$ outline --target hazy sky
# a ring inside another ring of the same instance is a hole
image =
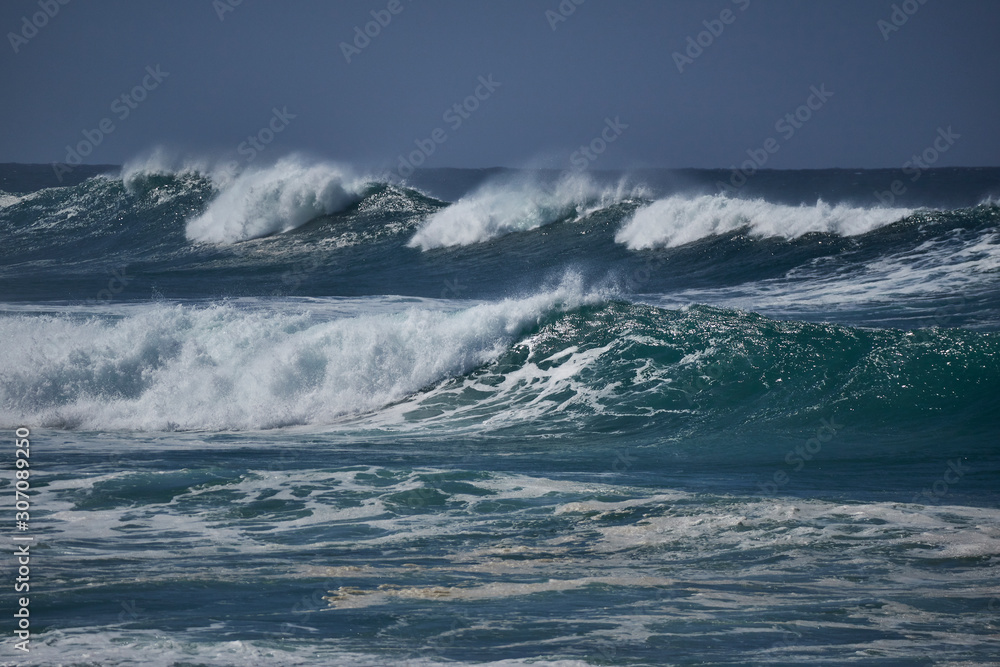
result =
[[[731,168],[755,155],[771,168],[846,167],[897,167],[938,143],[934,166],[1000,166],[1000,2],[993,0],[715,0],[680,2],[641,0],[349,0],[345,1],[167,0],[4,0],[0,8],[1,162],[50,162],[67,160],[67,145],[88,152],[85,163],[120,163],[160,145],[187,155],[271,161],[295,150],[350,163],[398,167],[400,154],[433,167],[533,166],[567,168],[575,161],[599,170],[642,166]]]

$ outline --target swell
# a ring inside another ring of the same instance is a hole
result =
[[[348,231],[329,227],[320,235],[349,244],[382,236],[385,230],[376,227],[395,227],[397,232],[413,228],[408,218],[423,215],[442,204],[417,192],[375,180],[354,177],[347,168],[289,158],[274,165],[233,174],[204,163],[167,167],[156,162],[128,165],[118,174],[101,175],[72,186],[43,189],[20,195],[0,193],[0,232],[10,240],[0,251],[5,264],[36,262],[69,266],[79,262],[110,261],[116,263],[172,259],[181,256],[196,261],[219,248],[298,229],[339,214],[352,214],[372,227],[365,230],[354,224]]]
[[[993,428],[986,416],[1000,407],[1000,379],[994,371],[1000,350],[998,336],[961,330],[929,329],[913,332],[859,329],[830,324],[777,321],[753,314],[701,306],[674,311],[614,300],[601,305],[580,306],[518,341],[497,361],[458,378],[454,378],[390,411],[393,418],[422,427],[435,423],[479,429],[520,429],[529,423],[535,431],[568,432],[579,429],[611,433],[651,430],[672,438],[762,430],[768,433],[792,432],[835,414],[843,422],[871,429],[945,428],[979,432]]]
[[[664,304],[708,303],[804,319],[839,317],[845,306],[866,305],[859,316],[837,321],[885,326],[966,324],[961,316],[942,321],[934,319],[942,299],[965,298],[972,323],[993,328],[1000,322],[996,285],[1000,272],[1000,208],[993,202],[956,210],[892,209],[844,204],[795,205],[760,199],[736,199],[718,195],[673,195],[652,201],[643,189],[581,176],[534,181],[524,175],[492,176],[452,205],[378,179],[355,178],[349,169],[291,158],[273,165],[233,175],[206,164],[167,166],[151,162],[127,166],[120,175],[94,178],[75,185],[0,198],[0,288],[8,300],[95,300],[123,270],[134,277],[115,298],[130,301],[160,294],[180,299],[268,294],[317,296],[381,294],[492,299],[522,290],[571,269],[616,286],[625,294],[661,295]],[[904,318],[884,318],[885,308],[907,313]]]
[[[9,352],[0,363],[0,424],[30,423],[60,428],[135,430],[255,430],[296,425],[413,430],[529,430],[533,433],[616,433],[651,430],[671,438],[758,429],[787,433],[830,416],[871,429],[949,429],[949,433],[987,431],[1000,403],[1000,377],[995,373],[1000,347],[996,334],[934,329],[911,333],[771,320],[757,315],[700,306],[674,311],[607,299],[572,280],[533,296],[454,308],[440,301],[383,309],[378,302],[363,302],[352,312],[294,303],[136,306],[97,316],[73,308],[41,315],[9,313],[0,317],[0,330]]]

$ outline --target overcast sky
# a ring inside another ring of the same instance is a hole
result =
[[[295,151],[354,164],[398,166],[399,157],[414,154],[430,167],[536,166],[567,169],[574,157],[597,169],[640,167],[732,167],[757,154],[771,138],[766,168],[899,167],[951,129],[934,166],[1000,166],[1000,2],[989,0],[711,0],[696,2],[633,0],[539,0],[348,0],[339,2],[243,0],[68,0],[3,0],[0,15],[1,162],[65,161],[68,147],[83,146],[87,163],[120,163],[161,145],[191,156],[222,156],[269,161]]]

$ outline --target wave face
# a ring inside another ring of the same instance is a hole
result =
[[[656,201],[637,210],[616,234],[615,240],[631,249],[646,249],[660,246],[675,247],[697,241],[707,237],[745,229],[754,236],[795,239],[809,233],[822,233],[846,236],[860,235],[894,222],[900,221],[912,214],[913,210],[893,208],[862,208],[845,205],[832,206],[821,201],[812,206],[792,206],[770,203],[762,199],[750,200],[732,198],[722,195],[704,195],[692,198],[676,196]]]
[[[990,370],[1000,354],[996,335],[956,331],[913,336],[900,332],[870,332],[831,325],[784,323],[746,314],[702,307],[677,312],[617,301],[584,292],[576,278],[562,286],[527,298],[453,308],[441,302],[384,304],[356,303],[350,314],[330,303],[290,304],[279,310],[267,305],[158,305],[127,308],[96,318],[74,309],[37,317],[8,314],[0,319],[0,331],[10,351],[0,367],[0,422],[6,426],[27,422],[62,428],[130,430],[240,430],[356,422],[393,428],[508,429],[561,432],[656,428],[673,436],[720,428],[790,428],[801,421],[835,414],[870,424],[922,419],[929,409],[944,419],[955,419],[972,404],[983,404],[984,415],[1000,407],[1000,377]]]

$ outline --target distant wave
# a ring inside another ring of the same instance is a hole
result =
[[[895,327],[908,320],[915,326],[957,326],[966,318],[985,316],[989,320],[989,305],[975,305],[974,299],[985,294],[995,294],[1000,273],[1000,233],[983,231],[961,234],[955,231],[947,235],[936,235],[913,248],[864,261],[849,261],[839,264],[834,271],[830,261],[813,261],[797,267],[782,277],[747,282],[736,286],[697,288],[678,291],[650,301],[670,308],[695,303],[710,303],[718,306],[801,317],[809,311],[822,312],[827,319],[833,311],[867,310],[872,317],[887,318],[884,305],[909,303],[905,313],[897,313]]]
[[[690,197],[679,195],[661,199],[639,209],[625,222],[614,239],[632,250],[660,247],[676,247],[711,236],[746,229],[754,236],[793,239],[812,232],[832,233],[844,236],[858,235],[905,218],[913,213],[912,209],[892,208],[861,208],[843,204],[831,205],[819,200],[815,205],[793,206],[773,203],[760,199],[751,200],[734,198],[719,194]]]
[[[367,181],[352,174],[347,168],[325,163],[308,164],[297,158],[284,158],[271,167],[249,169],[222,186],[221,191],[209,204],[205,211],[188,221],[186,228],[187,238],[192,241],[227,244],[292,230],[318,217],[342,211],[360,200]]]
[[[578,218],[623,200],[641,195],[642,191],[637,188],[629,189],[623,181],[616,188],[602,188],[584,175],[571,175],[549,185],[523,179],[504,179],[488,183],[450,206],[430,215],[407,245],[427,250],[434,248],[469,245],[486,241],[511,233],[530,230],[562,220]]]
[[[37,196],[38,192],[19,195],[15,194],[11,194],[4,191],[0,190],[0,209],[1,209],[16,205],[29,200]]]

